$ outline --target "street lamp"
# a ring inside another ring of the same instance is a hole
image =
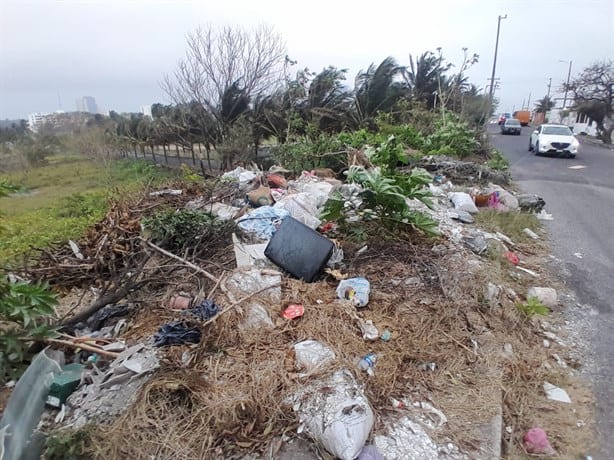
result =
[[[568,90],[570,79],[572,64],[573,61],[559,60],[559,62],[569,63],[568,73],[567,78],[564,96],[563,109],[567,108],[566,107],[567,98]]]
[[[489,94],[489,101],[490,107],[492,110],[492,105],[495,86],[494,85],[497,57],[499,40],[500,28],[501,20],[507,18],[507,14],[503,15],[499,15],[498,20],[496,40],[495,50],[493,64],[491,78],[491,84]]]

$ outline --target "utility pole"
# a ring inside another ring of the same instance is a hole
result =
[[[531,111],[530,110],[530,106],[531,96],[531,92],[529,92],[527,106],[527,110]]]
[[[552,78],[549,78],[549,82],[547,87],[547,89],[548,87],[547,96],[548,100],[550,98],[550,94],[551,88]]]
[[[567,98],[568,90],[570,79],[572,64],[573,61],[570,60],[569,63],[568,73],[567,77],[565,90],[564,97],[563,105],[563,109],[567,108],[566,107]],[[567,62],[565,61],[564,61],[562,62]]]
[[[493,63],[492,72],[490,80],[491,80],[491,84],[489,94],[489,110],[492,110],[492,106],[495,86],[494,83],[495,78],[497,57],[499,40],[501,19],[507,19],[507,14],[503,15],[504,16],[499,15],[498,20],[496,40],[495,50]]]

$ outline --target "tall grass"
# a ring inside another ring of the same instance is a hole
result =
[[[0,210],[4,230],[0,239],[0,263],[4,264],[16,262],[21,255],[32,247],[44,247],[53,242],[77,238],[83,233],[88,226],[102,218],[106,212],[109,199],[129,195],[148,184],[159,184],[169,180],[174,174],[143,160],[95,160],[75,154],[65,153],[48,158],[48,165],[5,174],[3,178],[21,187],[21,192],[0,199]]]

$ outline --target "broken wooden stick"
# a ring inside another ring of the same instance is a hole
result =
[[[162,254],[166,256],[174,259],[181,262],[185,265],[204,275],[208,278],[213,281],[217,284],[221,281],[210,273],[198,266],[170,252],[165,250],[151,242],[143,239],[147,244],[149,246]]]
[[[74,343],[70,341],[66,340],[54,339],[46,339],[47,343],[67,346],[73,348],[78,349],[78,348],[109,357],[116,358],[119,356],[119,353],[108,351],[102,349],[94,346],[83,343]]]
[[[233,302],[228,306],[220,311],[217,315],[210,319],[206,321],[202,324],[203,327],[214,322],[223,314],[227,312],[238,305],[244,301],[266,290],[276,287],[280,286],[280,283],[276,283],[271,285],[266,286],[238,300]]]

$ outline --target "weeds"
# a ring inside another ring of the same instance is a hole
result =
[[[535,297],[529,297],[525,303],[518,303],[517,306],[518,310],[525,315],[529,319],[536,315],[546,316],[550,312],[549,308],[542,303]]]
[[[505,157],[497,150],[493,149],[490,154],[490,158],[486,164],[492,169],[500,171],[505,171],[509,169],[509,163]]]
[[[485,230],[492,232],[501,232],[514,240],[527,242],[532,240],[527,235],[522,232],[525,227],[535,231],[539,230],[540,226],[539,220],[533,214],[517,211],[502,212],[494,210],[483,210],[475,216],[476,224]]]
[[[22,369],[21,365],[27,353],[27,349],[31,341],[55,336],[55,330],[47,326],[45,320],[54,314],[57,301],[55,294],[49,291],[46,285],[21,282],[9,282],[4,277],[0,281],[0,320],[3,324],[0,334],[0,380],[14,378]]]

